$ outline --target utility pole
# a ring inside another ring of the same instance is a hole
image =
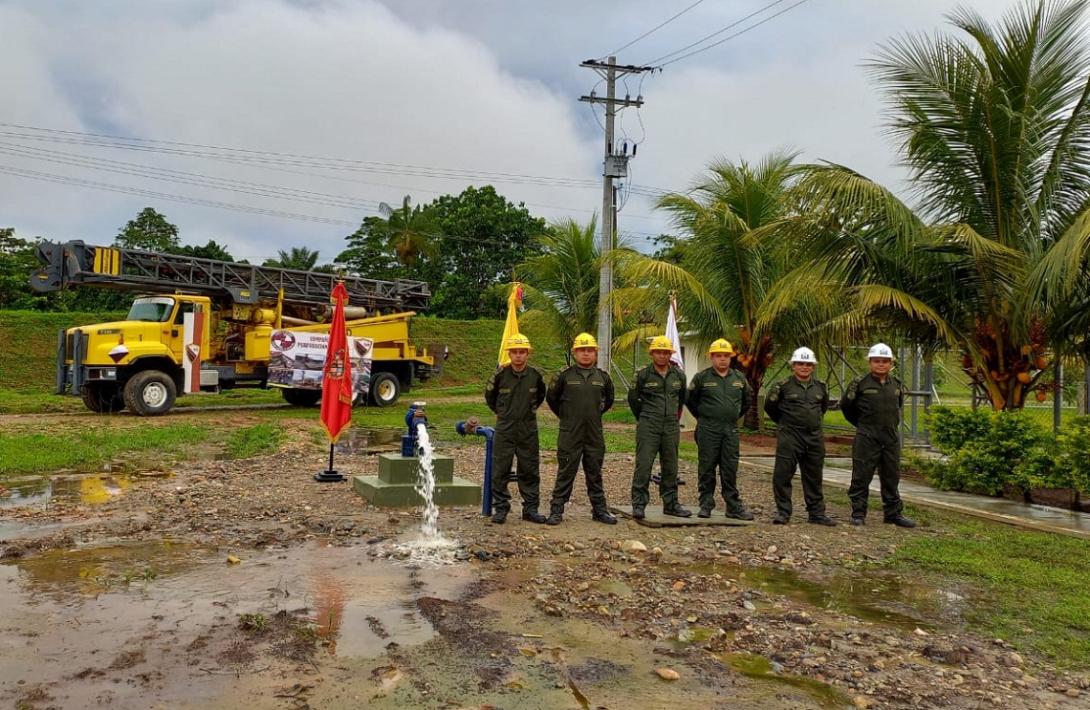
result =
[[[581,96],[579,101],[605,105],[605,132],[600,243],[600,252],[603,257],[599,285],[598,322],[599,368],[611,373],[611,352],[612,330],[610,299],[613,284],[611,259],[605,258],[615,246],[616,229],[614,179],[627,177],[627,148],[622,155],[615,150],[614,136],[617,108],[638,107],[643,105],[642,95],[634,98],[627,95],[622,99],[616,98],[616,81],[618,77],[651,71],[653,67],[629,65],[616,65],[616,56],[609,56],[605,62],[598,60],[586,60],[579,66],[592,69],[602,77],[606,84],[606,97],[600,97],[593,91],[588,95]]]

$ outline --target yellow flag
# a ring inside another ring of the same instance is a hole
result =
[[[523,292],[521,284],[516,282],[512,286],[508,299],[508,309],[503,334],[499,348],[498,363],[501,368],[507,366],[511,362],[505,347],[508,338],[520,332],[517,317],[518,309],[521,305]]]

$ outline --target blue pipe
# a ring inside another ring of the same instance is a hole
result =
[[[485,516],[492,516],[492,480],[493,470],[492,457],[495,428],[477,425],[475,419],[468,421],[460,421],[456,424],[455,429],[459,435],[475,434],[485,438],[486,442],[481,514]]]
[[[407,429],[407,433],[403,434],[401,455],[406,458],[416,456],[417,454],[417,425],[422,422],[426,427],[428,422],[424,412],[425,402],[414,402],[408,409],[404,419]]]

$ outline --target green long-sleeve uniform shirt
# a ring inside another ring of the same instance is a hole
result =
[[[658,373],[653,365],[648,365],[638,372],[634,383],[628,394],[628,404],[638,420],[636,436],[637,442],[636,462],[631,493],[632,506],[639,508],[645,507],[649,499],[649,486],[655,457],[659,458],[662,469],[660,495],[666,508],[677,506],[678,452],[680,430],[678,420],[686,399],[686,378],[681,370],[671,365],[665,375]]]
[[[729,369],[725,375],[719,375],[712,366],[695,375],[688,387],[685,405],[698,421],[698,427],[735,428],[738,420],[744,413],[749,405],[749,390],[745,377],[737,370]]]
[[[517,482],[525,511],[536,512],[539,504],[540,458],[536,411],[546,397],[546,386],[540,371],[529,365],[519,372],[509,365],[497,371],[489,381],[485,390],[485,402],[496,415],[496,432],[493,443],[493,468],[492,501],[496,512],[506,512],[511,508],[507,477],[514,462],[517,466]]]
[[[699,500],[702,511],[710,511],[714,506],[714,497],[717,473],[721,491],[729,513],[739,513],[743,508],[736,483],[739,457],[739,438],[737,422],[747,409],[750,399],[750,392],[744,374],[731,368],[722,376],[711,366],[694,376],[688,387],[686,406],[697,419],[695,436],[698,452],[698,480]]]
[[[899,428],[905,399],[903,383],[889,374],[883,383],[873,374],[869,373],[849,384],[841,403],[841,409],[846,419],[857,428],[852,450],[853,466],[852,480],[848,493],[853,509],[853,517],[865,518],[867,514],[870,484],[877,469],[880,481],[884,515],[887,520],[900,515],[904,506],[899,495],[900,453]]]

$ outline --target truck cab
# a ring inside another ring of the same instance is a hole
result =
[[[210,299],[202,296],[177,294],[141,296],[134,300],[124,320],[68,329],[58,344],[57,392],[62,393],[70,386],[73,392],[78,392],[89,409],[99,412],[118,411],[127,406],[136,413],[153,414],[169,410],[183,385],[185,346],[184,322],[186,313],[210,312]],[[195,339],[203,353],[209,352],[211,318],[205,318],[200,332]],[[131,384],[136,376],[149,371],[159,373],[155,376],[144,374]]]

